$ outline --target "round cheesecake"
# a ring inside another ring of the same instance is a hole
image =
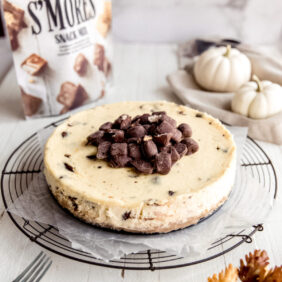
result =
[[[63,123],[57,127],[45,145],[44,162],[45,167],[44,171],[49,188],[60,205],[68,210],[76,217],[88,223],[112,229],[138,233],[163,233],[183,228],[195,224],[202,218],[206,217],[221,206],[227,199],[234,183],[236,162],[236,150],[232,135],[220,122],[209,115],[184,106],[162,101],[160,102],[125,102],[101,106],[75,114]],[[86,144],[87,137],[95,131],[106,122],[115,120],[121,115],[126,114],[132,117],[155,111],[164,111],[179,124],[186,123],[192,128],[193,138],[199,145],[198,151],[192,155],[184,156],[172,166],[168,174],[164,175],[158,173],[148,174],[137,173],[132,167],[112,168],[107,161],[89,157],[97,154],[97,148]]]

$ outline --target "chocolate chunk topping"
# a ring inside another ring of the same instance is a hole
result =
[[[192,135],[192,131],[191,127],[187,124],[185,123],[183,123],[179,125],[178,128],[182,133],[183,137],[191,137]]]
[[[179,155],[180,157],[180,158],[187,154],[188,150],[186,144],[182,143],[178,143],[174,145],[174,147]]]
[[[182,140],[182,134],[180,130],[176,129],[175,129],[173,133],[172,132],[172,136],[171,139],[176,142],[178,143],[179,142]]]
[[[199,147],[197,142],[194,139],[190,138],[185,138],[180,142],[186,145],[188,150],[187,151],[186,155],[190,155],[198,151]]]
[[[129,162],[131,161],[131,157],[130,159],[127,155],[115,155],[117,156],[113,156],[110,162],[110,166],[118,168],[123,167],[125,167],[128,163]]]
[[[149,141],[144,141],[143,143],[143,147],[142,147],[145,157],[149,159],[156,155],[158,153],[158,149],[156,145],[153,140],[147,140]]]
[[[165,114],[163,115],[162,116],[161,120],[163,121],[167,121],[171,126],[175,128],[177,126],[177,122],[173,119]]]
[[[103,141],[105,142],[101,142],[98,146],[97,155],[96,154],[97,159],[102,159],[100,160],[107,159],[111,146],[111,142],[107,141]]]
[[[73,172],[74,172],[74,168],[70,165],[68,163],[64,163],[65,168],[70,171]]]
[[[171,159],[172,163],[173,164],[179,160],[179,159],[183,156],[181,155],[180,154],[175,147],[176,146],[171,146],[171,153],[170,151],[171,155]],[[186,146],[184,145],[186,150],[187,150]]]
[[[97,131],[87,137],[87,144],[95,145],[95,146],[99,145],[99,143],[103,141],[104,133],[103,131]]]
[[[104,123],[104,124],[100,126],[99,130],[102,131],[107,131],[111,129],[112,129],[113,123],[111,122],[108,122]]]
[[[143,173],[148,174],[152,174],[153,172],[153,167],[151,163],[143,160],[134,160],[130,162],[137,170]]]
[[[114,123],[115,126],[118,126],[118,128],[123,130],[128,129],[131,124],[131,117],[125,114],[121,115]]]
[[[162,146],[167,146],[171,143],[170,142],[172,135],[171,133],[165,133],[163,134],[159,134],[153,137],[154,142],[159,145]]]
[[[110,152],[111,156],[126,155],[128,154],[127,143],[113,143],[111,146]]]
[[[110,129],[106,132],[107,133],[105,134],[110,136],[112,141],[115,142],[120,143],[124,141],[124,132],[123,130],[115,129]]]
[[[168,133],[172,133],[176,130],[175,129],[169,122],[165,121],[163,121],[156,129],[157,133],[161,134]]]
[[[170,154],[165,152],[160,152],[162,153],[157,154],[155,159],[157,172],[161,174],[168,174],[169,170],[170,171],[172,164],[171,160],[171,156]]]
[[[137,125],[132,127],[127,130],[127,135],[131,137],[141,138],[145,136],[146,132],[145,128],[141,125]]]
[[[140,124],[145,124],[149,123],[148,117],[149,119],[150,115],[148,114],[144,114],[140,116],[139,119]]]
[[[97,155],[91,155],[86,157],[90,159],[99,159],[108,161],[109,165],[114,168],[129,167],[133,167],[138,171],[145,174],[149,174],[156,173],[165,174],[169,173],[172,165],[176,163],[179,159],[185,155],[189,155],[197,151],[199,147],[196,141],[191,138],[192,132],[190,126],[186,123],[182,123],[177,127],[176,121],[167,115],[165,111],[157,112],[152,111],[152,115],[147,113],[137,116],[132,119],[129,115],[125,114],[121,115],[113,122],[107,122],[101,125],[98,131],[93,133],[87,137],[87,144],[98,146]]]
[[[137,160],[142,158],[141,152],[140,150],[140,146],[134,143],[130,143],[129,145],[128,143],[128,151],[129,151],[128,153],[131,158],[136,159],[137,159]]]
[[[131,211],[127,212],[124,212],[122,216],[122,219],[125,220],[129,219],[131,214]]]

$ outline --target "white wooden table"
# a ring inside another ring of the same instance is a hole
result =
[[[45,251],[53,259],[53,265],[42,281],[77,281],[81,282],[92,281],[175,281],[205,281],[208,276],[223,269],[227,264],[232,263],[237,266],[240,258],[255,248],[266,249],[270,257],[271,264],[282,264],[282,201],[281,197],[282,185],[282,147],[262,142],[259,143],[271,159],[276,169],[278,180],[278,196],[277,203],[281,202],[276,211],[270,216],[269,222],[264,225],[264,231],[256,233],[253,238],[253,243],[249,244],[244,243],[232,251],[211,261],[188,267],[170,270],[140,271],[127,270],[123,273],[119,270],[90,265],[78,262],[62,257],[51,252]],[[165,78],[167,74],[177,69],[176,45],[135,45],[115,44],[115,88],[108,97],[104,99],[101,103],[125,100],[166,100],[180,102],[171,92],[167,85]],[[24,120],[14,70],[12,68],[0,85],[0,169],[1,171],[7,158],[14,148],[22,141],[40,128],[57,119],[47,118],[27,121]],[[1,198],[0,208],[0,281],[10,281],[42,250],[37,244],[33,243],[14,226],[9,217],[4,211],[3,203]]]

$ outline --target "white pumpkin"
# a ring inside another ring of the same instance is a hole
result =
[[[209,49],[199,56],[194,66],[194,76],[198,84],[203,88],[207,90],[219,92],[232,92],[236,91],[239,87],[250,79],[251,73],[251,65],[250,61],[246,55],[228,45],[227,47],[217,47]]]
[[[255,76],[253,76],[253,80],[243,85],[234,95],[231,105],[232,111],[251,118],[257,119],[266,118],[275,114],[282,111],[282,88],[280,85],[273,83],[269,81],[261,81]]]

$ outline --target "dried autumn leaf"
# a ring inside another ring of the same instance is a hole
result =
[[[265,278],[263,281],[264,282],[282,282],[282,266],[278,267],[277,265],[274,269],[270,269]]]
[[[230,265],[222,271],[217,275],[218,274],[214,274],[211,278],[209,276],[208,281],[209,282],[236,282],[238,277],[238,272],[237,268],[235,268],[232,264],[228,264]]]
[[[269,258],[266,251],[264,249],[263,251],[259,250],[255,250],[253,254],[251,252],[250,254],[245,256],[246,263],[246,265],[242,259],[240,260],[239,275],[240,278],[242,282],[244,282],[263,281],[264,278],[266,274],[266,266],[270,263],[268,262]]]

